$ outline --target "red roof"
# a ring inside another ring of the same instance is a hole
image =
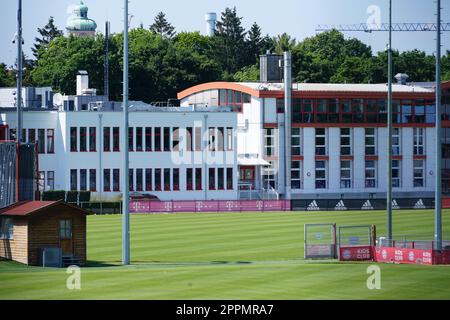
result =
[[[65,203],[61,200],[59,201],[26,201],[18,202],[7,207],[0,209],[0,216],[4,215],[5,216],[27,216],[39,212],[44,209],[60,204],[76,209],[82,213],[87,215],[89,212],[85,210],[75,206]]]

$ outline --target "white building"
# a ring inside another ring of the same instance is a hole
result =
[[[344,198],[349,202],[355,201],[375,206],[374,202],[384,203],[386,188],[386,102],[387,88],[385,84],[294,84],[292,95],[291,176],[290,191],[285,189],[284,129],[284,87],[279,83],[242,83],[214,82],[191,87],[179,93],[181,107],[156,107],[137,102],[130,102],[130,178],[132,191],[141,194],[150,194],[162,200],[234,200],[242,198],[293,198],[293,207],[307,207],[313,199],[323,207],[327,206],[326,202]],[[121,197],[123,135],[122,104],[111,102],[88,88],[88,81],[78,81],[77,96],[55,96],[56,108],[25,107],[23,114],[24,138],[28,141],[38,141],[39,165],[42,189],[69,190],[92,190],[94,197],[113,200]],[[398,201],[432,201],[434,188],[434,121],[435,113],[433,88],[395,84],[394,90],[393,182],[394,198]],[[0,112],[3,138],[14,138],[16,112],[7,104]],[[88,76],[80,72],[79,78]]]

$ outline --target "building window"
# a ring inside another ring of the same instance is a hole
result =
[[[202,151],[202,128],[200,127],[195,127],[195,151]]]
[[[41,192],[45,191],[45,171],[39,171],[38,174],[38,181],[39,191]]]
[[[414,128],[414,155],[424,155],[425,151],[424,144],[424,128]]]
[[[80,169],[80,191],[86,191],[87,189],[87,170],[85,169]]]
[[[110,150],[110,127],[104,127],[103,130],[103,151],[105,152],[109,152]]]
[[[133,127],[129,127],[128,130],[128,150],[130,151],[134,151],[134,139],[133,141],[134,133],[134,129]]]
[[[137,127],[136,130],[136,151],[140,152],[143,151],[143,128],[141,127]]]
[[[54,190],[54,186],[55,178],[54,171],[47,171],[47,189],[50,190]]]
[[[315,164],[315,183],[316,189],[323,189],[327,188],[327,174],[326,161],[316,161]]]
[[[18,131],[14,128],[10,128],[9,131],[9,140],[16,140],[17,138],[16,131]]]
[[[187,127],[185,131],[186,137],[186,151],[193,151],[193,128],[191,127]]]
[[[401,153],[401,133],[400,128],[393,128],[392,135],[392,154],[395,155],[400,155]]]
[[[28,129],[28,142],[31,143],[35,143],[36,141],[36,130],[34,129]]]
[[[291,188],[294,189],[301,189],[301,161],[292,161],[291,166]]]
[[[145,130],[145,151],[149,152],[152,151],[152,127],[146,127]]]
[[[157,168],[159,169],[155,169],[155,190],[157,191],[161,191],[161,177],[162,179],[161,174],[162,174],[161,169]]]
[[[129,175],[128,177],[129,179],[129,191],[134,191],[134,169],[130,168],[129,167],[129,173],[128,171]]]
[[[179,146],[180,142],[179,136],[180,138],[179,132],[179,128],[177,127],[173,127],[172,130],[172,150],[174,151],[178,151],[180,150]]]
[[[232,190],[233,188],[233,168],[227,168],[226,171],[226,186],[227,190]]]
[[[82,152],[86,152],[87,150],[87,127],[80,127],[80,151]]]
[[[152,170],[153,169],[149,168],[145,170],[145,190],[148,191],[152,191]]]
[[[143,169],[136,169],[136,191],[143,191]]]
[[[47,153],[51,153],[50,154],[54,153],[54,129],[47,129]]]
[[[368,188],[376,188],[376,161],[372,160],[366,160],[365,163],[365,187]]]
[[[326,129],[324,128],[316,128],[315,143],[316,145],[315,150],[315,154],[318,155],[325,155],[327,154],[326,143]]]
[[[301,129],[299,128],[292,128],[292,133],[291,142],[292,146],[291,147],[293,156],[301,155]]]
[[[211,151],[216,151],[216,129],[214,127],[210,127],[209,130],[209,138],[208,143],[210,152]]]
[[[118,127],[113,127],[113,151],[115,152],[119,152],[120,150],[120,128]]]
[[[267,128],[265,129],[264,130],[264,139],[265,143],[264,148],[264,155],[268,157],[274,156],[275,154],[275,129],[273,128]]]
[[[263,187],[267,189],[268,188],[270,187],[275,188],[275,162],[270,160],[268,161],[270,165],[271,166],[265,166],[263,169]]]
[[[175,191],[179,191],[180,189],[180,181],[179,168],[175,168],[173,169],[172,170],[172,176],[173,190]]]
[[[328,122],[327,111],[327,100],[325,99],[318,99],[316,102],[315,117],[315,121],[318,123],[326,123]]]
[[[171,189],[171,177],[170,173],[171,169],[167,168],[165,168],[163,172],[164,172],[164,191],[170,191]]]
[[[209,185],[208,183],[209,189],[210,190],[215,190],[216,188],[215,174],[216,170],[215,168],[209,168],[208,173],[208,177]]]
[[[154,150],[157,151],[161,151],[161,128],[159,127],[155,127],[154,130],[155,141],[154,142]]]
[[[70,190],[72,191],[76,191],[78,187],[77,178],[77,170],[75,169],[71,169],[70,172]]]
[[[217,171],[217,186],[218,190],[224,190],[224,168],[218,168]]]
[[[414,182],[413,180],[414,187],[424,187],[425,185],[425,178],[424,180],[425,174],[425,161],[423,160],[414,160]]]
[[[90,127],[89,130],[89,151],[91,152],[95,152],[96,150],[96,127]]]
[[[89,172],[89,190],[92,191],[96,191],[96,169],[90,169]]]
[[[245,93],[243,93],[239,91],[223,89],[219,89],[219,106],[222,106],[227,107],[231,109],[235,112],[242,112],[242,108],[244,103],[250,103],[251,100],[251,96]]]
[[[163,130],[163,136],[164,134],[163,141],[163,150],[167,152],[168,151],[170,151],[170,127],[164,127]]]
[[[196,168],[195,171],[195,189],[198,190],[202,190],[202,169],[200,168]]]
[[[13,220],[14,219],[10,218],[2,217],[4,218],[0,218],[0,239],[7,239],[11,240],[14,239],[14,225]]]
[[[349,128],[341,128],[340,131],[340,144],[341,142],[340,153],[342,155],[350,155],[352,154],[351,141],[351,129]]]
[[[77,127],[71,127],[70,130],[70,151],[72,152],[76,152],[77,150]]]
[[[38,153],[42,154],[45,153],[45,129],[38,129],[38,143],[37,145]]]
[[[191,190],[193,190],[193,169],[191,168],[186,168],[186,189],[190,191]]]
[[[113,169],[113,191],[120,191],[120,169]]]
[[[227,137],[226,139],[227,151],[232,151],[233,149],[233,128],[229,127],[227,127]]]
[[[103,172],[103,188],[105,192],[107,192],[111,190],[110,181],[110,169],[104,169]]]
[[[225,150],[224,145],[224,131],[225,133],[224,127],[218,127],[217,130],[217,150],[219,151],[223,151]]]
[[[64,219],[59,221],[59,225],[60,239],[71,239],[72,237],[72,221],[68,219]]]
[[[341,160],[340,162],[341,166],[340,171],[340,188],[344,189],[351,188],[352,186],[352,161],[348,160]]]
[[[365,128],[365,155],[376,155],[376,129],[374,128]]]
[[[398,189],[401,185],[401,164],[400,160],[392,160],[392,187],[397,187]]]

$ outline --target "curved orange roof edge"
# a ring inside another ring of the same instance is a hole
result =
[[[193,94],[208,90],[223,89],[228,89],[243,92],[255,97],[261,96],[259,90],[255,90],[241,84],[230,82],[208,82],[191,87],[184,90],[178,93],[177,96],[178,99],[183,99]]]

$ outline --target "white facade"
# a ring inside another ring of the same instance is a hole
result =
[[[157,107],[131,102],[129,125],[132,129],[130,153],[132,192],[153,195],[162,200],[225,200],[285,197],[285,163],[283,102],[280,84],[271,84],[266,89],[256,84],[215,83],[188,89],[188,95],[179,94],[181,107]],[[370,103],[384,99],[383,85],[338,85],[300,84],[294,87],[292,126],[291,199],[381,199],[385,197],[387,172],[386,159],[387,130],[381,112],[366,112]],[[57,110],[26,110],[23,114],[23,125],[27,141],[39,140],[39,170],[42,174],[42,189],[91,190],[94,198],[117,200],[121,197],[123,175],[122,168],[124,133],[121,106],[109,101],[104,97],[86,94],[59,98],[60,104]],[[394,197],[403,198],[427,197],[432,199],[434,188],[434,168],[435,128],[429,121],[433,106],[431,102],[422,108],[421,101],[432,96],[432,92],[423,88],[394,85],[394,96],[401,94],[402,111],[395,126],[393,185]],[[16,113],[10,109],[0,112],[1,123],[14,130],[16,123]],[[364,113],[350,112],[351,122],[344,123],[346,103],[350,103],[352,111],[359,98]],[[326,109],[330,116],[325,122],[311,121],[311,117],[319,118],[319,104],[326,100]],[[332,103],[335,95],[339,98],[339,113],[342,121],[333,121]],[[407,102],[416,99],[415,119],[409,114]],[[373,121],[367,119],[374,116],[379,120]],[[353,98],[346,98],[349,91]]]

